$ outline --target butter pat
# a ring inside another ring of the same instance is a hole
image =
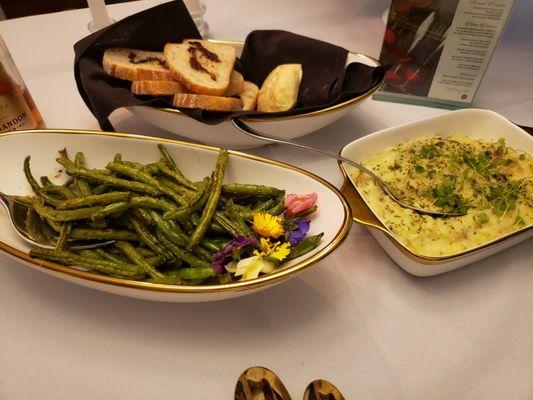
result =
[[[295,105],[303,73],[301,64],[282,64],[273,69],[263,83],[258,95],[257,102],[257,110],[264,112],[280,112],[289,110]]]

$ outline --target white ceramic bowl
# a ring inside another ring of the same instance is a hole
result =
[[[242,149],[257,147],[267,144],[267,142],[252,138],[236,129],[229,120],[215,125],[207,125],[187,116],[176,109],[168,108],[158,108],[146,106],[127,107],[131,112],[150,123],[160,128],[177,135],[203,143],[227,148]],[[381,86],[377,85],[374,89],[360,96],[336,105],[317,111],[293,116],[264,118],[242,118],[242,120],[255,129],[267,134],[286,139],[294,139],[308,134],[334,122],[356,107],[365,99],[369,97]],[[358,62],[372,66],[379,66],[379,61],[362,54],[350,52],[347,58],[347,63]],[[215,41],[222,43],[230,44],[236,48],[238,57],[242,52],[243,42],[231,41]]]
[[[32,259],[28,256],[29,246],[14,233],[4,209],[0,207],[0,248],[14,258],[35,269],[84,286],[121,295],[157,301],[188,302],[220,300],[247,294],[270,287],[292,277],[323,258],[337,247],[349,231],[351,217],[348,205],[339,191],[330,184],[313,174],[283,163],[231,151],[224,181],[263,184],[285,189],[289,193],[318,193],[319,210],[311,225],[310,235],[325,232],[321,244],[313,251],[286,264],[274,272],[256,279],[223,285],[187,286],[156,284],[109,277],[49,262],[43,262]],[[21,195],[32,193],[23,174],[22,164],[25,156],[31,155],[31,168],[36,177],[47,175],[54,181],[61,167],[55,161],[58,150],[65,148],[72,154],[83,150],[89,168],[103,168],[119,151],[125,159],[146,163],[160,159],[156,144],[164,143],[184,174],[194,180],[208,176],[214,167],[218,152],[217,148],[141,136],[87,131],[44,130],[0,134],[0,190],[6,194]]]
[[[434,135],[451,135],[456,134],[479,139],[495,140],[504,137],[508,146],[533,154],[533,137],[503,117],[491,111],[478,109],[466,109],[452,112],[376,132],[363,138],[358,139],[343,148],[341,155],[355,161],[362,161],[385,150],[403,141]],[[387,253],[406,271],[417,276],[430,276],[453,270],[484,258],[517,244],[533,236],[533,225],[528,226],[487,243],[456,255],[445,257],[425,257],[415,254],[401,244],[385,226],[362,197],[348,173],[351,166],[340,165],[346,179],[341,190],[350,203],[355,221],[367,226],[372,234]]]

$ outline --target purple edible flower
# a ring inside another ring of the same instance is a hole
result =
[[[213,260],[212,267],[215,272],[220,273],[224,273],[224,266],[232,259],[233,250],[244,247],[250,245],[257,245],[257,240],[253,237],[243,236],[239,236],[232,241],[226,244],[221,252],[216,252],[213,256]]]
[[[294,222],[298,225],[297,229],[291,231],[289,235],[289,242],[293,245],[297,244],[298,243],[305,237],[308,232],[310,228],[310,221],[308,220],[298,220]]]

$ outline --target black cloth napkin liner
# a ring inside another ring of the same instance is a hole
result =
[[[256,111],[222,112],[193,109],[179,109],[185,114],[205,124],[215,124],[234,117],[249,115],[260,117],[295,115],[318,110],[362,95],[381,83],[388,66],[373,67],[354,62],[346,66],[347,50],[325,42],[284,31],[274,30],[252,31],[246,39],[241,57],[237,61],[234,68],[241,72],[246,80],[253,82],[260,87],[265,78],[277,65],[287,63],[302,63],[303,76],[299,91],[297,104],[289,111],[278,113],[264,113]],[[127,47],[146,50],[161,51],[166,43],[178,42],[182,39],[201,38],[195,25],[182,0],[177,0],[154,7],[133,15],[86,37],[74,45],[75,54],[74,73],[79,92],[88,107],[104,130],[114,130],[107,117],[116,109],[122,107],[145,105],[156,107],[173,107],[170,98],[132,95],[129,82],[108,76],[104,71],[101,63],[104,51],[111,47]]]

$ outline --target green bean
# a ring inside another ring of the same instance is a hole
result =
[[[94,270],[109,275],[125,278],[131,278],[136,279],[143,278],[145,275],[144,271],[136,265],[123,263],[117,263],[106,260],[74,254],[74,253],[66,251],[51,250],[39,248],[30,250],[30,257],[46,260],[58,262],[65,265],[78,266]]]
[[[176,207],[170,203],[164,200],[145,196],[134,196],[130,201],[135,208],[146,208],[151,209],[160,210],[164,212],[168,212],[172,211],[176,209]]]
[[[179,172],[179,171],[175,162],[171,156],[170,155],[166,147],[162,144],[158,144],[157,146],[166,164],[173,170]]]
[[[131,202],[118,202],[116,203],[110,204],[100,208],[100,210],[91,216],[92,220],[100,220],[109,216],[115,216],[119,215],[123,212],[133,207]]]
[[[92,193],[96,195],[105,193],[111,190],[113,188],[109,185],[105,184],[101,184],[97,186],[92,190]]]
[[[135,264],[143,268],[145,272],[149,275],[154,278],[163,278],[163,274],[156,270],[155,267],[142,257],[130,243],[125,241],[117,241],[114,246],[119,249]]]
[[[48,184],[41,189],[42,194],[43,193],[60,196],[61,197],[65,199],[72,199],[76,198],[76,196],[74,192],[70,189],[66,187],[52,184]]]
[[[213,182],[210,195],[196,228],[192,234],[188,243],[185,249],[189,250],[201,240],[208,228],[215,213],[219,198],[221,193],[221,189],[225,171],[226,164],[228,159],[228,151],[221,148],[217,161],[213,178]]]
[[[209,188],[211,180],[209,178],[205,178],[195,195],[192,199],[188,206],[177,209],[173,211],[168,212],[163,215],[163,219],[174,219],[183,220],[187,218],[194,212],[204,207],[208,200],[209,196]]]
[[[91,194],[91,190],[90,186],[86,180],[79,178],[74,178],[74,185],[80,197],[87,196]],[[75,156],[74,164],[78,167],[85,167],[84,153],[78,151]]]
[[[212,253],[206,249],[199,245],[197,245],[192,248],[192,253],[199,257],[200,258],[210,263],[212,263],[213,257]]]
[[[203,247],[212,252],[218,252],[222,250],[224,246],[227,242],[231,241],[231,239],[218,238],[210,238],[204,237],[201,241],[200,243]]]
[[[56,246],[56,250],[63,250],[66,246],[69,236],[72,230],[72,225],[69,223],[64,223],[61,230],[60,235],[57,241]]]
[[[193,190],[195,188],[190,186],[194,186],[191,181],[184,176],[181,172],[177,166],[175,162],[164,145],[158,144],[158,148],[163,158],[165,165],[169,167],[171,171],[175,172],[175,176],[182,185]],[[158,167],[159,169],[159,164]]]
[[[72,177],[68,177],[66,181],[64,182],[62,186],[69,187],[74,183],[74,178]]]
[[[214,217],[214,221],[221,226],[224,230],[224,231],[228,233],[235,238],[243,235],[243,234],[240,230],[225,214],[221,212],[217,212]]]
[[[113,160],[114,160],[115,163],[118,163],[122,161],[122,157],[121,153],[116,153]]]
[[[157,199],[149,197],[143,196],[137,196],[126,202],[119,202],[105,206],[100,211],[96,213],[92,216],[93,220],[101,219],[111,215],[115,215],[132,208],[147,208],[165,211],[170,211],[175,209],[175,207],[169,203],[161,199]]]
[[[157,239],[145,226],[140,219],[135,217],[131,217],[128,219],[140,240],[144,244],[157,254],[167,254],[166,250],[158,244]]]
[[[190,189],[185,187],[178,184],[172,180],[166,177],[162,176],[163,177],[158,177],[156,178],[159,183],[170,188],[185,199],[189,199],[193,197],[196,191],[196,189]]]
[[[154,217],[154,218],[158,227],[167,238],[177,246],[183,246],[189,241],[189,237],[172,221],[166,221],[162,220],[160,216],[158,215]],[[191,249],[194,254],[207,261],[212,262],[212,254],[205,249],[197,245],[196,245]]]
[[[177,246],[185,246],[186,242],[182,236],[177,233],[176,229],[172,227],[171,221],[167,221],[162,218],[157,212],[151,211],[151,216],[155,222],[157,227],[167,239]]]
[[[157,267],[161,266],[167,262],[168,257],[165,255],[157,255],[153,256],[146,258],[146,260],[149,264],[155,266],[153,267]]]
[[[57,210],[78,209],[76,208],[88,207],[98,205],[106,205],[118,202],[130,200],[134,195],[130,192],[108,192],[110,193],[92,195],[66,200],[59,204],[56,208]]]
[[[314,249],[319,245],[321,240],[323,236],[323,233],[312,236],[308,236],[301,241],[295,245],[290,247],[290,252],[286,259],[287,260],[291,260],[295,258],[299,257]]]
[[[177,258],[187,263],[192,267],[200,267],[211,268],[210,263],[197,257],[190,252],[182,249],[169,240],[165,234],[158,228],[156,230],[156,235],[160,242]]]
[[[183,201],[180,196],[167,186],[163,185],[148,173],[138,168],[133,167],[123,163],[108,163],[107,166],[108,169],[118,174],[126,176],[132,179],[146,184],[151,186],[157,190],[168,196],[173,200],[179,204],[182,204]]]
[[[40,176],[41,185],[44,187],[49,185],[53,185],[53,184],[47,176],[42,176],[41,178]]]
[[[54,197],[42,192],[41,188],[33,176],[30,169],[30,162],[31,156],[27,156],[24,161],[24,172],[25,176],[33,191],[37,196],[42,198],[45,202],[53,206],[59,205],[60,200],[55,198]]]
[[[83,249],[85,250],[81,250],[78,255],[85,257],[91,258],[97,260],[101,258],[101,257],[97,252],[96,254],[96,250],[95,250]]]
[[[222,186],[222,193],[234,197],[275,197],[284,194],[284,191],[276,188],[262,185],[231,183],[233,184],[226,184]]]
[[[122,256],[116,255],[114,255],[100,248],[98,248],[93,251],[99,256],[107,260],[117,263],[122,263],[126,262],[130,261],[126,258]]]
[[[196,188],[193,183],[182,175],[181,172],[174,170],[170,168],[164,162],[160,162],[157,164],[162,174],[173,180],[175,182],[191,190],[196,191]]]
[[[279,215],[283,213],[285,209],[284,202],[284,198],[285,197],[281,196],[279,198],[278,196],[278,201],[276,205],[269,210],[268,211],[271,215],[275,215],[275,216]]]
[[[45,206],[41,203],[37,202],[33,205],[35,210],[41,217],[48,219],[59,222],[63,222],[79,220],[84,219],[89,219],[103,208],[100,206],[90,207],[77,209],[73,210],[68,210],[58,211]]]
[[[150,174],[151,175],[156,175],[160,173],[159,167],[155,163],[147,164],[143,164],[138,162],[128,161],[123,160],[118,162],[141,170]]]
[[[211,266],[208,267],[183,268],[182,268],[177,271],[176,272],[179,277],[185,280],[204,280],[211,277],[215,275],[214,271]]]
[[[149,258],[155,256],[156,254],[151,250],[147,248],[143,247],[137,247],[136,249],[137,251],[141,256]]]
[[[69,174],[78,177],[84,178],[96,182],[122,188],[128,190],[147,193],[156,196],[162,194],[159,190],[147,184],[140,182],[127,180],[108,175],[99,171],[85,169],[77,167],[76,165],[69,160],[64,158],[58,158],[57,162],[64,166]]]
[[[118,240],[139,241],[139,237],[133,232],[127,230],[111,229],[96,229],[78,228],[74,228],[70,234],[70,239],[85,240]]]
[[[155,224],[154,220],[151,215],[151,211],[148,210],[143,208],[138,208],[133,210],[134,215],[135,215],[142,220],[145,224],[150,225],[150,226]]]
[[[243,217],[241,215],[236,209],[231,209],[231,207],[229,211],[228,209],[228,216],[229,218],[237,228],[242,236],[251,236],[254,234],[251,230],[246,224]]]
[[[218,277],[219,283],[222,284],[226,284],[234,282],[230,273],[226,273],[224,274],[220,274]]]
[[[190,216],[190,220],[191,224],[195,227],[198,225],[200,216],[199,215],[197,212],[193,212]]]
[[[251,235],[252,233],[249,229],[244,220],[252,220],[254,211],[244,206],[237,204],[231,200],[227,202],[225,208],[226,212],[229,217],[240,229],[247,233],[247,235]]]
[[[45,219],[47,223],[52,229],[54,231],[58,234],[62,233],[61,232],[62,226],[63,225],[59,223],[48,218],[45,218]]]
[[[92,221],[92,220],[87,222],[87,227],[91,229],[104,229],[108,228],[108,222],[105,220],[100,220]]]
[[[209,227],[207,232],[212,234],[221,235],[227,234],[229,232],[216,221],[216,217],[217,215],[215,212],[214,222],[213,220]]]
[[[312,207],[299,213],[294,215],[294,218],[298,219],[306,217],[312,214],[317,211],[318,207],[316,205]]]
[[[255,212],[260,212],[269,210],[271,208],[276,205],[276,201],[273,199],[268,199],[260,204],[256,207],[254,209]]]
[[[37,198],[32,196],[11,196],[12,199],[16,202],[20,203],[24,205],[31,206],[37,201]]]

